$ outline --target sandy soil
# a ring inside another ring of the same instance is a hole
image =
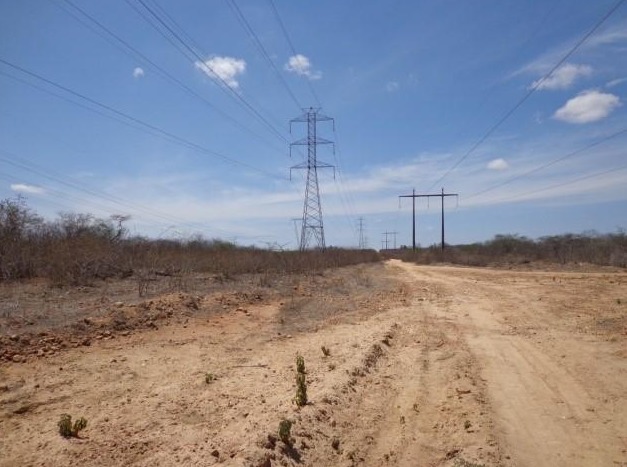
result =
[[[43,331],[31,316],[5,327],[0,346],[0,466],[238,465],[385,466],[627,466],[627,275],[623,272],[569,273],[418,266],[391,261],[386,264],[346,268],[269,292],[256,290],[231,292],[196,289],[193,294],[169,293],[130,303],[107,297],[108,309],[95,310],[87,299],[83,317],[80,306],[72,306],[71,316],[83,325]],[[305,357],[309,403],[300,410],[294,403],[296,353]],[[78,438],[63,439],[58,432],[57,423],[62,413],[87,417],[88,425]],[[283,418],[293,421],[290,444],[277,440],[277,427]]]

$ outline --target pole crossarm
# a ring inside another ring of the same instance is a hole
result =
[[[414,251],[416,249],[415,242],[415,200],[418,198],[428,198],[437,197],[441,198],[441,246],[442,252],[445,248],[445,240],[444,217],[444,198],[453,196],[456,197],[460,196],[456,193],[445,193],[442,187],[441,193],[429,194],[416,194],[414,189],[412,194],[408,195],[399,195],[399,202],[401,198],[412,198],[414,203],[413,216],[414,235],[413,246]]]

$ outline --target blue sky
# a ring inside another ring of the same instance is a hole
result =
[[[334,118],[337,128],[321,123],[319,134],[337,142],[335,155],[329,146],[319,148],[318,159],[338,166],[334,179],[332,170],[321,170],[319,176],[327,245],[357,246],[358,219],[362,217],[369,246],[380,249],[383,231],[397,231],[397,244],[411,244],[411,200],[397,198],[410,193],[436,193],[443,189],[460,196],[446,200],[447,242],[464,243],[487,240],[497,234],[519,234],[533,237],[589,230],[612,232],[627,223],[627,78],[627,5],[624,1],[550,76],[544,76],[618,3],[614,0],[583,1],[445,0],[436,1],[168,0],[89,1],[85,0],[0,0],[0,200],[20,194],[42,215],[53,217],[59,211],[90,212],[97,216],[128,213],[130,231],[143,235],[186,238],[197,232],[246,244],[297,246],[293,219],[302,217],[305,174],[288,168],[303,161],[304,150],[289,152],[289,142],[305,137],[306,127],[288,122],[319,101],[325,114]],[[440,241],[439,199],[417,201],[418,243],[426,246]],[[485,139],[485,135],[533,89],[533,93]],[[151,10],[189,46],[188,50],[151,14]]]

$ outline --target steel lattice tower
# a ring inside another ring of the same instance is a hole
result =
[[[292,169],[307,169],[306,183],[299,249],[303,251],[311,247],[312,238],[316,239],[315,248],[325,250],[325,241],[322,210],[320,198],[317,169],[322,168],[334,168],[334,166],[317,160],[317,146],[323,144],[335,144],[331,141],[317,136],[317,122],[330,121],[334,123],[333,118],[321,114],[319,108],[311,107],[300,116],[290,121],[290,132],[292,123],[307,123],[307,137],[294,142],[290,146],[290,155],[292,146],[299,145],[307,145],[307,160],[290,168]]]

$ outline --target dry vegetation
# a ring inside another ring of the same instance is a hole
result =
[[[469,265],[521,266],[512,270],[443,266],[417,266],[394,260],[385,262],[375,251],[277,252],[241,247],[217,240],[162,241],[127,236],[122,217],[104,220],[87,215],[61,214],[55,221],[43,221],[19,199],[0,201],[0,434],[0,467],[19,465],[230,465],[258,467],[307,465],[394,466],[627,465],[624,437],[627,427],[625,354],[627,287],[625,234],[552,237],[538,240],[502,236],[484,244],[452,247],[443,255],[435,248],[411,252],[387,252],[416,263],[453,262]],[[583,262],[615,268],[576,265]]]
[[[317,274],[324,269],[381,260],[375,251],[330,249],[325,252],[281,252],[242,247],[220,240],[206,240],[199,236],[186,240],[158,240],[128,236],[124,226],[125,216],[113,216],[109,219],[100,219],[88,214],[60,213],[56,220],[46,221],[30,210],[23,200],[19,198],[0,201],[0,282],[25,279],[42,278],[57,286],[91,285],[97,280],[135,276],[141,293],[156,276],[182,276],[193,273],[220,274],[225,281],[238,274]]]
[[[407,249],[386,252],[386,256],[420,264],[449,263],[470,266],[490,266],[494,267],[531,264],[558,265],[579,265],[584,264],[627,268],[627,235],[622,229],[613,234],[599,234],[595,232],[589,232],[577,235],[571,234],[544,237],[534,240],[518,235],[498,235],[486,242],[467,245],[448,246],[443,253],[438,245],[419,249],[415,252]]]

